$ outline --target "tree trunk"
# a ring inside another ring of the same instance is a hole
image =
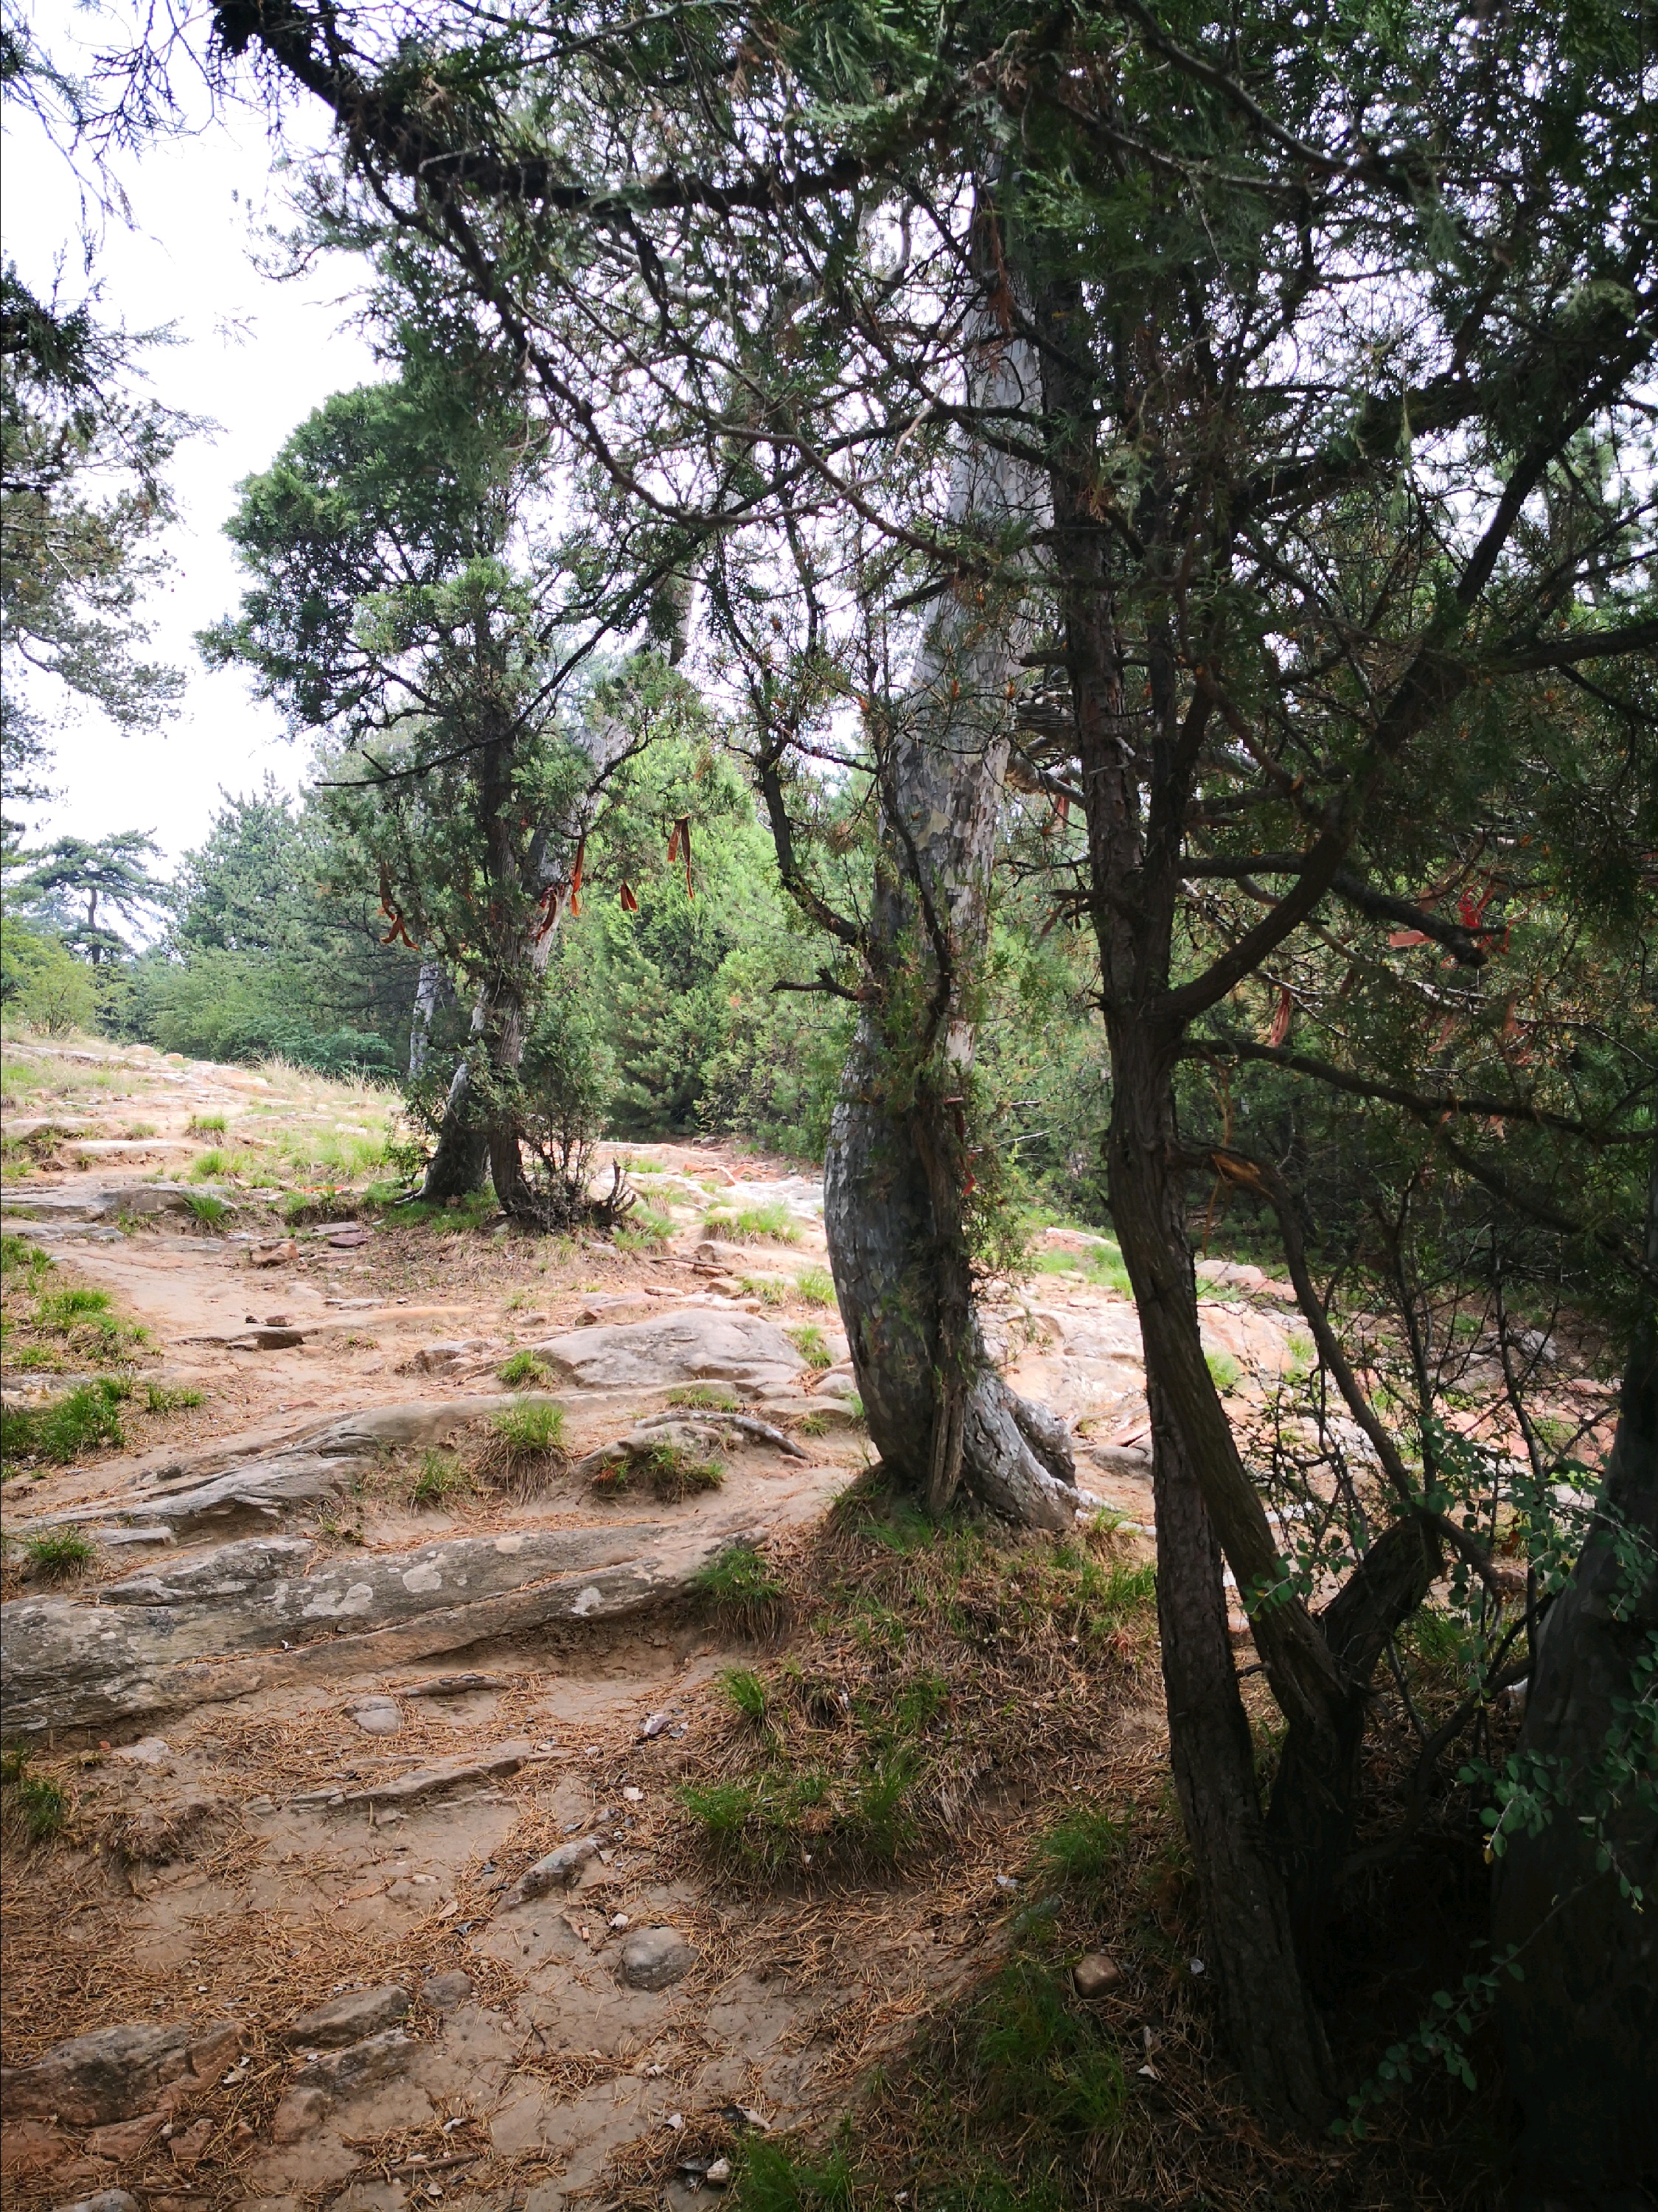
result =
[[[993,595],[963,583],[944,597],[922,641],[909,690],[881,745],[879,854],[865,955],[870,986],[832,1119],[826,1164],[825,1224],[839,1304],[871,1435],[888,1470],[939,1512],[960,1485],[997,1511],[1027,1525],[1066,1528],[1075,1517],[1074,1468],[1063,1424],[1012,1394],[990,1364],[976,1313],[964,1200],[973,1187],[965,1133],[977,1005],[988,933],[991,881],[1011,729],[1010,691],[1023,636],[1016,592]],[[978,524],[988,538],[1039,517],[1029,471],[983,449],[958,459],[952,483],[952,518]],[[1019,404],[1028,362],[985,318],[980,404]]]
[[[1205,1955],[1230,2049],[1255,2109],[1283,2124],[1316,2131],[1332,2112],[1332,2069],[1324,2030],[1303,1974],[1289,1888],[1262,1815],[1252,1737],[1235,1673],[1217,1540],[1197,1454],[1212,1446],[1200,1400],[1215,1393],[1203,1358],[1193,1269],[1177,1175],[1169,1171],[1175,1136],[1170,1063],[1141,1025],[1108,1018],[1114,1089],[1106,1159],[1112,1221],[1141,1316],[1152,1423],[1160,1630],[1172,1763],[1204,1910]]]
[[[408,1073],[408,1080],[412,1084],[424,1075],[430,1056],[430,1034],[442,991],[442,972],[439,961],[430,957],[423,959],[418,975],[411,1014]]]
[[[474,1012],[472,1040],[467,1054],[458,1061],[448,1087],[437,1144],[427,1164],[420,1194],[424,1200],[438,1203],[478,1193],[483,1189],[488,1166],[488,1135],[479,1117],[472,1089],[472,1055],[479,1050],[479,1016]]]
[[[1658,1314],[1648,1298],[1624,1376],[1618,1425],[1591,1532],[1539,1639],[1520,1752],[1545,1767],[1552,1814],[1535,1834],[1516,1822],[1497,1861],[1492,1927],[1496,1956],[1517,1948],[1524,1979],[1498,1983],[1509,2091],[1518,2110],[1522,2203],[1576,2212],[1633,2212],[1658,2173]],[[1649,1191],[1646,1258],[1658,1266],[1658,1167]],[[1623,1893],[1624,1881],[1645,1893],[1638,1904]],[[1601,1813],[1600,1835],[1580,1816]]]

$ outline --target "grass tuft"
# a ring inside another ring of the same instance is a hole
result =
[[[815,1323],[803,1323],[789,1329],[786,1333],[808,1368],[814,1370],[826,1369],[833,1364],[832,1350],[820,1328]]]
[[[487,1440],[472,1471],[479,1479],[521,1499],[538,1493],[565,1468],[565,1411],[562,1406],[543,1399],[525,1398],[492,1414]]]
[[[204,1394],[198,1389],[186,1386],[167,1386],[153,1382],[146,1382],[143,1389],[144,1409],[151,1413],[163,1414],[199,1407],[204,1401]]]
[[[765,1683],[759,1674],[748,1669],[731,1668],[724,1671],[719,1678],[720,1686],[735,1710],[746,1718],[758,1725],[765,1721],[770,1702]]]
[[[227,1115],[220,1109],[206,1113],[192,1115],[186,1124],[186,1134],[222,1134],[227,1129]]]
[[[217,1229],[222,1224],[230,1210],[227,1202],[216,1194],[203,1192],[192,1192],[186,1194],[186,1203],[197,1222],[207,1229]]]
[[[740,1402],[737,1394],[728,1386],[712,1382],[700,1382],[673,1388],[667,1394],[667,1403],[671,1406],[704,1410],[731,1412],[737,1410]]]
[[[652,1254],[667,1249],[675,1233],[675,1224],[671,1218],[643,1206],[632,1209],[613,1231],[613,1242],[618,1251],[633,1254]]]
[[[21,1547],[31,1575],[45,1581],[63,1582],[80,1577],[97,1557],[96,1546],[82,1530],[70,1527],[37,1531],[23,1537]]]
[[[706,1213],[702,1226],[705,1237],[737,1242],[766,1241],[791,1244],[800,1242],[800,1231],[783,1205],[772,1202],[736,1210],[714,1209]]]
[[[29,1773],[27,1753],[20,1747],[8,1747],[0,1755],[0,1826],[27,1844],[38,1845],[52,1839],[65,1825],[69,1809],[68,1797],[61,1788],[50,1779]]]
[[[69,1464],[87,1451],[103,1446],[119,1447],[125,1442],[117,1408],[131,1394],[131,1384],[119,1378],[101,1377],[76,1387],[52,1404],[43,1407],[12,1407],[0,1409],[0,1455],[9,1466],[15,1458],[35,1459],[58,1465]]]
[[[1226,1352],[1211,1351],[1205,1353],[1205,1364],[1216,1389],[1222,1395],[1230,1394],[1236,1387],[1242,1375],[1239,1361]]]
[[[696,1574],[692,1585],[704,1603],[724,1622],[735,1628],[758,1632],[777,1620],[785,1586],[771,1565],[751,1544],[738,1544],[716,1556]]]
[[[545,1385],[553,1379],[552,1371],[543,1360],[533,1352],[526,1350],[513,1353],[497,1370],[497,1379],[510,1389]]]
[[[795,1292],[802,1301],[810,1305],[832,1309],[836,1304],[836,1294],[832,1277],[822,1268],[812,1267],[800,1271],[795,1279]]]
[[[465,1468],[454,1453],[438,1449],[428,1449],[424,1455],[409,1491],[409,1504],[417,1508],[436,1506],[472,1486]]]

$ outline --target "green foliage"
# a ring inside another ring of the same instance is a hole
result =
[[[1210,1351],[1205,1352],[1205,1364],[1215,1387],[1224,1396],[1235,1389],[1241,1377],[1241,1369],[1236,1358],[1223,1352]]]
[[[96,1547],[91,1539],[79,1528],[66,1526],[30,1533],[24,1537],[21,1547],[32,1574],[40,1579],[54,1582],[70,1580],[82,1574],[96,1559]]]
[[[741,2212],[855,2212],[854,2179],[844,2147],[838,2144],[827,2157],[814,2160],[796,2158],[783,2143],[761,2135],[751,2134],[742,2143],[729,2196]]]
[[[9,1023],[55,1036],[92,1027],[95,1012],[95,993],[88,967],[71,956],[57,937],[31,931],[8,912],[0,915],[0,1011]]]
[[[186,1133],[192,1135],[215,1133],[222,1134],[227,1128],[227,1116],[222,1110],[206,1113],[192,1113],[186,1124]]]
[[[805,1323],[789,1328],[786,1333],[810,1370],[826,1369],[833,1364],[832,1350],[821,1330],[815,1324]]]
[[[736,1410],[740,1402],[737,1394],[728,1386],[717,1383],[699,1382],[694,1383],[675,1386],[667,1393],[667,1402],[673,1406],[688,1408],[730,1412]]]
[[[442,1504],[454,1496],[470,1488],[470,1483],[464,1467],[454,1453],[438,1449],[425,1450],[409,1490],[410,1504],[418,1508]]]
[[[665,1503],[678,1503],[689,1497],[720,1487],[726,1470],[718,1461],[704,1459],[680,1445],[663,1439],[642,1451],[624,1454],[607,1462],[594,1477],[594,1487],[603,1494],[619,1494],[629,1489],[636,1480],[644,1480],[656,1498]]]
[[[1120,2056],[1098,2018],[1070,1996],[1063,1980],[1045,1960],[1024,1955],[1012,1960],[973,2009],[974,2068],[988,2119],[1041,2128],[1060,2135],[1107,2133],[1120,2128],[1128,2106],[1126,2081]]]
[[[204,1393],[191,1386],[167,1386],[150,1381],[143,1384],[143,1401],[145,1410],[156,1415],[194,1408],[204,1402]]]
[[[104,1447],[120,1447],[125,1440],[118,1410],[131,1386],[113,1378],[102,1377],[76,1387],[45,1407],[9,1407],[0,1410],[0,1454],[8,1462],[22,1456],[59,1465],[69,1464],[88,1451]]]
[[[230,1208],[226,1200],[216,1194],[204,1192],[190,1192],[186,1194],[186,1203],[193,1218],[203,1227],[210,1230],[218,1230],[229,1217]]]
[[[1128,1834],[1123,1820],[1097,1806],[1080,1806],[1065,1814],[1041,1841],[1038,1855],[1041,1865],[1064,1884],[1100,1892],[1119,1867]]]
[[[30,1773],[28,1753],[21,1747],[7,1746],[0,1754],[0,1825],[30,1846],[46,1842],[61,1831],[69,1815],[69,1800],[61,1787],[47,1778]]]
[[[718,1554],[692,1577],[692,1586],[706,1605],[719,1617],[738,1628],[758,1629],[773,1619],[784,1587],[780,1578],[762,1555],[750,1545],[740,1543]]]
[[[491,1418],[491,1428],[509,1456],[549,1454],[563,1450],[567,1419],[563,1406],[543,1400],[527,1400],[496,1412]]]
[[[748,1669],[731,1668],[724,1671],[718,1679],[721,1688],[738,1712],[758,1725],[765,1720],[769,1702],[765,1684],[759,1675]]]
[[[631,1208],[613,1232],[614,1243],[619,1250],[630,1253],[655,1254],[667,1249],[676,1231],[672,1218],[644,1206]]]
[[[497,1379],[509,1389],[543,1385],[552,1381],[552,1372],[543,1359],[532,1352],[525,1350],[512,1353],[497,1370]]]
[[[810,1267],[800,1272],[795,1277],[795,1290],[796,1296],[808,1304],[832,1309],[836,1304],[836,1294],[832,1277],[822,1268]]]
[[[800,1231],[783,1204],[767,1203],[735,1210],[714,1209],[707,1213],[702,1225],[705,1237],[738,1242],[771,1241],[788,1244],[800,1242]]]

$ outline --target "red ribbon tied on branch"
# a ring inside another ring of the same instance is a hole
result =
[[[393,897],[388,863],[383,858],[379,864],[380,895],[380,912],[389,920],[390,926],[380,941],[383,945],[399,942],[417,952],[420,948],[410,934],[405,920]]]

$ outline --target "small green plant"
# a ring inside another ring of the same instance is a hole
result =
[[[24,1537],[21,1545],[30,1574],[42,1580],[58,1582],[72,1579],[83,1573],[96,1558],[96,1546],[82,1530],[73,1528],[57,1528],[31,1533]]]
[[[613,1243],[619,1250],[632,1253],[651,1253],[663,1250],[671,1243],[676,1227],[671,1218],[643,1206],[632,1209],[613,1231]]]
[[[706,1410],[735,1412],[740,1402],[736,1393],[724,1384],[701,1382],[676,1387],[667,1392],[667,1402],[674,1407]]]
[[[521,1399],[491,1416],[489,1437],[475,1468],[479,1478],[521,1498],[536,1493],[564,1468],[566,1418],[564,1407],[544,1399]]]
[[[512,1353],[497,1370],[497,1378],[509,1389],[543,1385],[552,1381],[552,1374],[546,1364],[533,1352],[526,1350]]]
[[[66,1795],[56,1783],[28,1772],[28,1753],[19,1747],[8,1747],[0,1755],[0,1820],[25,1843],[38,1846],[58,1832],[65,1823],[69,1808]]]
[[[795,1286],[797,1296],[807,1304],[832,1309],[836,1304],[836,1295],[832,1277],[824,1269],[811,1267],[802,1271],[796,1275]]]
[[[204,1192],[190,1192],[186,1194],[186,1202],[190,1212],[198,1224],[210,1230],[216,1230],[222,1226],[230,1210],[227,1201],[216,1194]]]
[[[665,1503],[678,1503],[686,1498],[719,1487],[724,1480],[724,1467],[716,1461],[702,1459],[666,1438],[643,1451],[608,1459],[594,1478],[594,1487],[603,1495],[618,1495],[628,1490],[637,1478],[644,1480],[659,1499]]]
[[[781,2143],[755,2133],[745,2139],[734,2187],[730,2193],[741,2212],[854,2212],[854,2180],[844,2147],[838,2145],[820,2166],[795,2160]]]
[[[186,1134],[222,1134],[227,1129],[227,1116],[223,1111],[216,1110],[205,1113],[196,1113],[192,1115],[186,1124]],[[146,1128],[142,1133],[154,1133],[154,1130]]]
[[[1210,1351],[1205,1353],[1205,1364],[1216,1389],[1222,1395],[1229,1395],[1236,1387],[1242,1375],[1239,1362],[1230,1355],[1222,1352]]]
[[[54,1265],[47,1255],[24,1237],[9,1232],[0,1236],[0,1279],[21,1276],[26,1279],[26,1286],[34,1286]]]
[[[163,1414],[199,1407],[204,1401],[204,1392],[188,1386],[166,1386],[151,1381],[145,1383],[143,1392],[145,1410],[152,1413]]]
[[[719,1676],[720,1686],[729,1701],[740,1714],[757,1725],[763,1723],[767,1715],[769,1702],[766,1686],[761,1677],[751,1670],[731,1668]]]
[[[214,1147],[196,1156],[190,1165],[189,1173],[192,1180],[203,1182],[222,1177],[231,1171],[230,1156],[222,1148]]]
[[[734,1211],[714,1209],[705,1215],[702,1228],[704,1236],[738,1241],[768,1241],[790,1244],[800,1242],[800,1232],[782,1205],[772,1202]]]
[[[135,1121],[125,1125],[122,1133],[125,1139],[130,1141],[139,1141],[156,1136],[159,1133],[158,1125],[145,1121]]]
[[[1053,1877],[1068,1885],[1100,1890],[1118,1868],[1128,1835],[1125,1824],[1099,1806],[1080,1806],[1065,1814],[1042,1841],[1038,1855],[1042,1866]]]
[[[981,2082],[987,2116],[1067,2135],[1113,2132],[1123,2122],[1128,2099],[1121,2059],[1100,2023],[1072,2005],[1054,1971],[1043,1960],[1021,1956],[1006,1967],[977,2008],[974,2069]]]
[[[786,1333],[809,1369],[827,1369],[832,1364],[832,1352],[820,1328],[815,1323],[803,1323],[789,1329]]]
[[[740,1279],[739,1287],[742,1296],[757,1298],[766,1306],[780,1306],[786,1303],[788,1293],[787,1286],[776,1278],[757,1278],[746,1276]]]
[[[40,1329],[68,1334],[82,1322],[109,1315],[113,1302],[108,1291],[79,1286],[43,1295],[37,1302],[34,1316],[35,1326]]]
[[[55,1464],[69,1464],[86,1451],[105,1445],[119,1447],[125,1442],[117,1408],[131,1393],[131,1384],[119,1378],[102,1377],[75,1388],[52,1404],[44,1407],[14,1407],[0,1409],[0,1455],[9,1464],[15,1458],[31,1458]]]
[[[720,1617],[735,1626],[757,1632],[777,1617],[784,1586],[769,1563],[751,1544],[736,1544],[711,1560],[692,1577],[692,1586],[704,1602]]]
[[[454,1454],[439,1449],[430,1449],[424,1453],[409,1492],[410,1504],[417,1508],[436,1506],[470,1486],[465,1469]]]
[[[704,1785],[686,1784],[680,1792],[681,1801],[714,1840],[732,1841],[740,1837],[755,1808],[756,1792],[749,1784],[731,1779]]]

